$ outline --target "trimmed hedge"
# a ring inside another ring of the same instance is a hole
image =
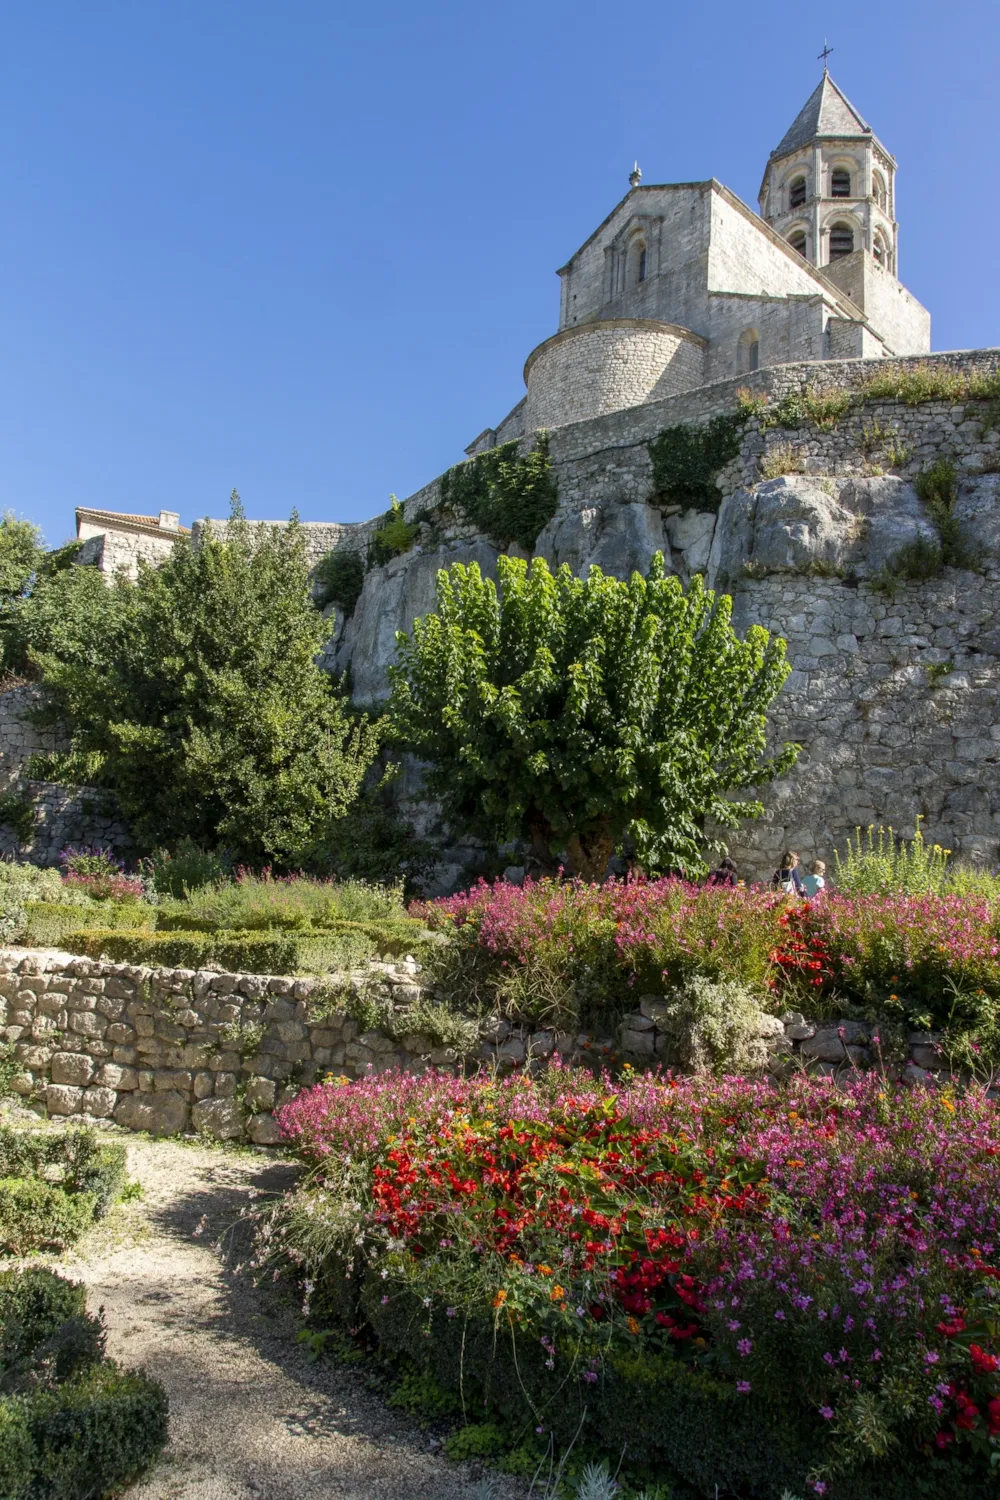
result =
[[[32,1483],[22,1500],[82,1500],[118,1490],[148,1466],[166,1444],[168,1436],[168,1402],[163,1386],[140,1371],[126,1371],[106,1360],[52,1390],[43,1390],[20,1400],[26,1426],[34,1447]]]
[[[89,1194],[69,1194],[62,1188],[35,1178],[0,1178],[0,1254],[20,1256],[43,1250],[61,1250],[75,1242],[94,1222],[94,1198]]]
[[[93,1217],[102,1218],[123,1190],[126,1174],[126,1151],[123,1144],[102,1144],[93,1130],[82,1129],[55,1136],[0,1126],[0,1178],[40,1177],[46,1169],[57,1168],[61,1175],[60,1184],[68,1193],[92,1195]]]
[[[276,974],[303,972],[324,972],[337,967],[354,967],[375,956],[398,957],[408,953],[417,954],[432,941],[420,923],[405,921],[384,923],[339,921],[324,929],[290,931],[177,928],[152,932],[128,933],[105,929],[83,929],[68,933],[62,941],[69,952],[134,964],[199,969],[211,964],[229,971]]]
[[[150,1463],[167,1441],[167,1400],[161,1385],[142,1373],[123,1370],[105,1358],[103,1320],[85,1315],[85,1289],[41,1268],[0,1273],[0,1500],[90,1500],[119,1490]]]

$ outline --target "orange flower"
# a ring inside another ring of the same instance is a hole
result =
[[[640,1333],[640,1324],[633,1316],[629,1316],[626,1320],[628,1331],[634,1335]]]
[[[550,1300],[554,1301],[558,1301],[565,1296],[565,1289],[557,1283],[552,1289],[550,1293]]]
[[[496,1309],[501,1308],[507,1299],[507,1294],[506,1290],[500,1289],[494,1297],[492,1305]]]
[[[542,1264],[537,1267],[538,1273],[544,1276],[548,1276],[552,1274],[552,1267]]]

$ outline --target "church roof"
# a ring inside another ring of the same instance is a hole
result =
[[[856,137],[872,135],[871,129],[833,81],[828,72],[824,72],[823,77],[803,107],[778,146],[771,154],[772,158],[782,157],[801,148],[817,137]]]

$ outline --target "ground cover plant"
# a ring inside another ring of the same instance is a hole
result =
[[[167,1441],[167,1401],[162,1386],[141,1372],[123,1369],[104,1355],[105,1338],[102,1318],[87,1314],[84,1288],[41,1268],[0,1272],[0,1497],[4,1500],[86,1500],[118,1492],[153,1460]]]
[[[0,1255],[23,1255],[44,1250],[61,1250],[73,1244],[95,1221],[106,1215],[125,1187],[125,1148],[118,1144],[101,1144],[91,1129],[49,1134],[0,1125]]]
[[[877,1076],[838,1091],[828,1080],[796,1079],[783,1089],[739,1079],[595,1078],[556,1067],[531,1078],[382,1077],[307,1090],[281,1112],[282,1131],[312,1172],[267,1222],[259,1254],[261,1269],[283,1260],[297,1267],[313,1317],[367,1322],[384,1348],[404,1352],[457,1399],[471,1422],[501,1417],[532,1431],[614,1447],[620,1434],[634,1460],[680,1477],[706,1497],[719,1489],[774,1500],[784,1491],[845,1497],[988,1496],[1000,1437],[1000,1114],[984,1093],[893,1089]]]

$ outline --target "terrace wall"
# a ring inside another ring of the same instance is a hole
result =
[[[542,1030],[530,1033],[493,1017],[480,1023],[478,1044],[466,1056],[415,1031],[398,1038],[364,1027],[351,1011],[350,993],[375,993],[403,1012],[422,996],[418,965],[410,958],[332,980],[140,967],[83,958],[56,950],[0,949],[0,1037],[11,1046],[20,1069],[13,1089],[27,1103],[49,1115],[83,1123],[112,1122],[122,1128],[167,1135],[191,1131],[270,1146],[280,1139],[274,1112],[301,1088],[331,1073],[349,1078],[396,1068],[413,1073],[486,1066],[504,1070],[542,1065],[555,1052],[572,1064],[612,1069],[626,1062],[640,1069],[662,1065],[667,1048],[661,996],[644,996],[612,1039]],[[776,1077],[800,1065],[831,1075],[873,1063],[869,1026],[855,1021],[813,1026],[796,1012],[782,1018],[762,1017],[760,1039],[769,1070]],[[907,1077],[914,1082],[929,1079],[935,1066],[935,1037],[913,1035]]]

